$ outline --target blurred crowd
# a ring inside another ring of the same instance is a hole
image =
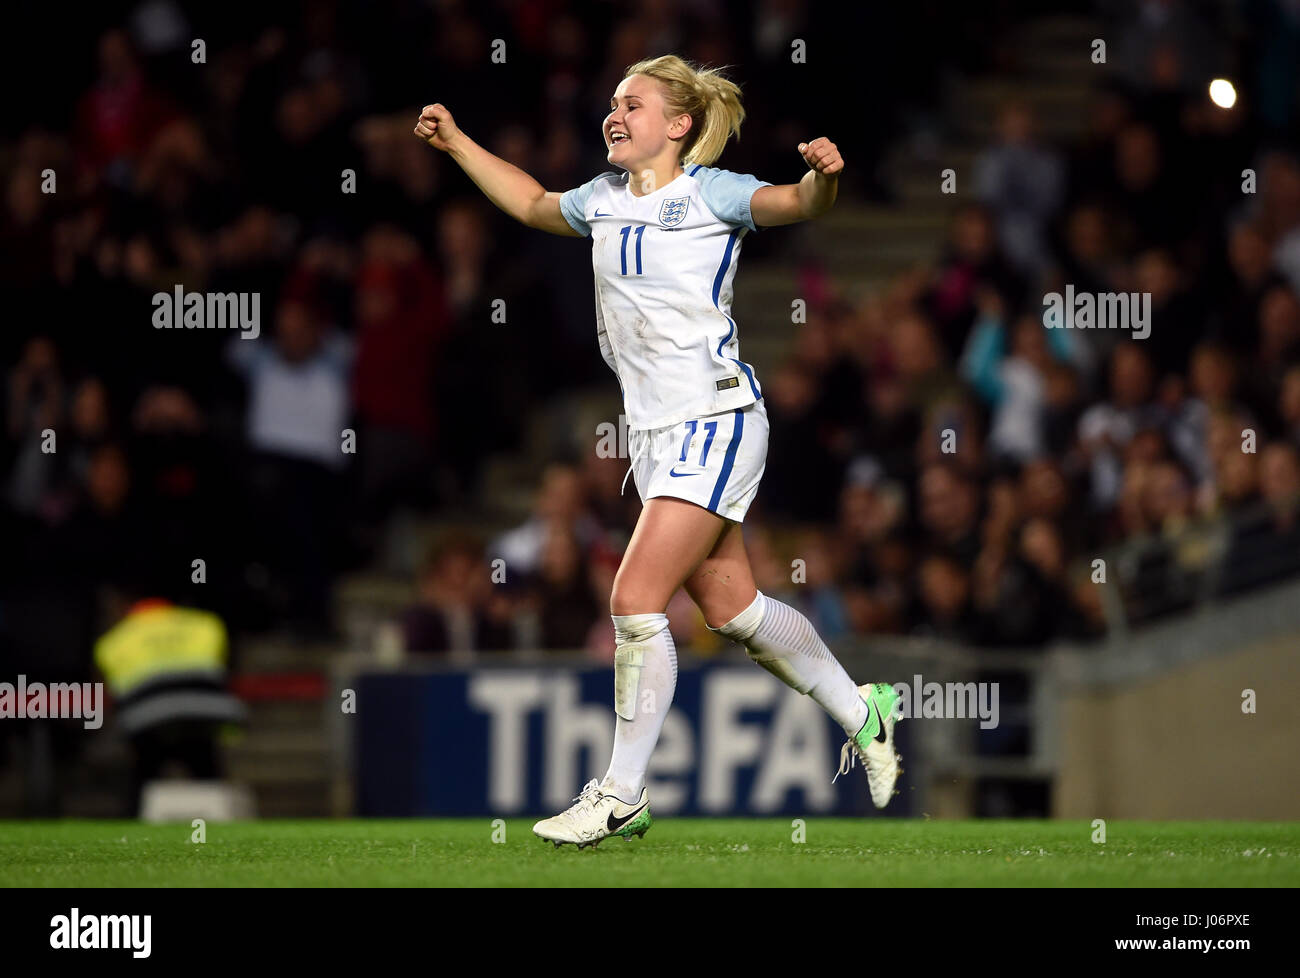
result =
[[[12,326],[0,341],[4,378],[0,535],[6,541],[0,638],[19,663],[79,673],[101,622],[96,601],[106,585],[217,609],[238,633],[287,624],[300,637],[328,637],[336,576],[370,563],[395,511],[479,507],[485,461],[523,446],[530,416],[563,391],[612,382],[595,346],[586,243],[529,233],[494,212],[452,163],[410,135],[419,105],[444,100],[466,131],[555,190],[576,186],[604,167],[598,126],[624,65],[663,51],[739,68],[750,118],[722,165],[777,181],[800,176],[791,148],[814,129],[832,131],[857,172],[842,199],[889,199],[872,166],[905,123],[897,93],[932,101],[941,64],[975,71],[1018,9],[950,10],[933,34],[934,3],[846,15],[845,30],[828,31],[805,0],[440,4],[307,2],[288,12],[194,14],[170,0],[147,0],[113,22],[88,20],[85,58],[60,75],[41,115],[5,124],[0,271]],[[1100,78],[1085,139],[1065,146],[1041,138],[1030,104],[1008,104],[966,184],[942,256],[866,298],[811,265],[802,272],[811,310],[785,363],[761,372],[773,428],[767,474],[746,531],[760,589],[801,605],[827,637],[883,632],[938,634],[989,645],[1029,645],[1103,630],[1099,592],[1077,568],[1123,540],[1169,541],[1142,559],[1159,584],[1191,558],[1173,543],[1181,529],[1222,513],[1242,514],[1228,541],[1229,563],[1263,580],[1290,567],[1261,557],[1295,536],[1300,434],[1300,161],[1283,135],[1295,126],[1296,5],[1254,2],[1242,105],[1224,112],[1205,102],[1206,65],[1235,53],[1193,3],[1102,5],[1126,42]],[[429,552],[401,626],[409,649],[577,647],[612,656],[608,590],[638,509],[632,489],[620,495],[626,460],[597,458],[588,446],[541,473],[532,517],[501,536],[448,533]],[[1041,295],[1071,283],[1078,291],[1151,293],[1151,337],[1043,328]],[[264,320],[256,340],[230,330],[154,329],[152,296],[185,291],[258,294]],[[668,611],[679,641],[706,652],[717,642],[681,596]],[[811,100],[849,66],[860,74],[862,101]],[[873,29],[898,39],[867,60],[854,53]],[[790,37],[809,39],[808,64],[792,66]],[[1244,168],[1257,171],[1257,192],[1242,194]],[[499,585],[482,568],[500,558],[506,571]],[[491,61],[494,38],[507,38],[504,64]],[[1242,430],[1256,432],[1257,451],[1242,452]],[[776,247],[758,235],[748,256]]]

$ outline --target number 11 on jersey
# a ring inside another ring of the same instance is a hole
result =
[[[632,232],[632,226],[628,225],[621,228],[619,232],[622,238],[621,253],[621,274],[625,276],[628,274],[627,247],[629,236]],[[642,275],[641,241],[646,225],[640,225],[635,228],[635,274]]]

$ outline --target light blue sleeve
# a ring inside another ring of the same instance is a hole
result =
[[[750,204],[753,193],[761,187],[772,185],[751,175],[698,165],[687,169],[687,173],[694,177],[700,183],[702,200],[722,222],[732,225],[742,225],[754,231],[758,230],[752,218]]]
[[[566,191],[561,195],[560,204],[562,215],[573,229],[583,236],[590,236],[591,228],[585,217],[586,206],[593,191],[600,182],[617,175],[608,170],[579,187]]]

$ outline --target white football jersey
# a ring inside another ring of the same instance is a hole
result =
[[[575,230],[592,239],[597,334],[602,355],[620,380],[629,428],[652,429],[749,405],[763,396],[751,366],[739,360],[737,327],[730,315],[733,282],[745,233],[756,229],[749,207],[753,192],[767,183],[750,176],[691,163],[682,174],[654,192],[639,197],[630,192],[628,172],[607,172],[561,196],[562,215]]]

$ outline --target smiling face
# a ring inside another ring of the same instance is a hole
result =
[[[608,162],[630,171],[637,171],[663,156],[667,152],[675,152],[675,146],[690,129],[692,120],[689,114],[679,114],[670,119],[660,83],[645,75],[631,75],[619,84],[611,101],[611,111],[603,122],[603,134],[608,150]]]

